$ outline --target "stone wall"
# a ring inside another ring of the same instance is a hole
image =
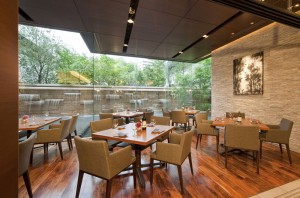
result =
[[[244,37],[239,39],[212,52],[212,117],[220,116],[224,116],[225,112],[230,111],[238,111],[245,112],[247,117],[249,115],[266,123],[278,124],[282,117],[293,120],[294,124],[290,141],[291,149],[300,153],[300,104],[299,100],[300,96],[300,90],[299,86],[300,80],[300,29],[293,28],[288,26],[276,23],[272,24]],[[233,95],[233,60],[248,55],[254,54],[261,51],[264,51],[264,91],[263,95],[246,95],[241,96]]]

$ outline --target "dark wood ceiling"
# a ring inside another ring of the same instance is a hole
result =
[[[138,6],[133,27],[131,32],[128,46],[126,52],[123,52],[123,47],[126,30],[130,0],[53,0],[49,1],[39,0],[20,0],[19,6],[33,21],[27,20],[20,15],[19,20],[20,24],[25,24],[64,30],[74,31],[81,33],[89,48],[93,52],[97,53],[150,58],[189,62],[197,62],[210,54],[212,50],[216,49],[230,42],[262,27],[271,22],[252,14],[242,12],[236,9],[224,6],[210,1],[202,0],[182,0],[178,1],[166,0],[140,0]],[[212,32],[205,40],[202,36],[209,33]],[[182,54],[177,53],[184,50]]]

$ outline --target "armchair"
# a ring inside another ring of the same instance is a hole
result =
[[[213,121],[206,120],[202,119],[196,118],[197,122],[196,121],[197,131],[197,137],[196,150],[198,145],[199,140],[200,138],[200,144],[201,142],[202,135],[205,135],[216,136],[216,149],[218,152],[219,144],[219,130],[215,129],[216,128],[211,126],[211,125]]]
[[[185,113],[185,111],[172,111],[171,116],[172,114],[172,125],[177,124],[183,124],[185,129],[186,132],[188,125],[189,127],[189,118]]]

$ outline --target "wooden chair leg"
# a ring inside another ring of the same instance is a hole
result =
[[[257,170],[257,174],[259,174],[259,165],[260,161],[259,163],[260,160],[258,156],[259,156],[259,151],[256,151],[256,156]]]
[[[75,132],[75,136],[77,136],[77,130],[75,128],[74,134]]]
[[[112,178],[107,180],[106,193],[106,198],[110,198],[111,192],[112,182]]]
[[[133,173],[134,186],[134,190],[136,187],[136,181],[137,169],[137,165],[136,161],[132,163]]]
[[[151,186],[153,182],[153,160],[154,159],[150,158],[150,182]]]
[[[63,159],[62,146],[60,141],[59,143],[58,141],[59,150],[61,157],[62,161]]]
[[[71,147],[71,150],[73,150],[73,147],[71,134],[69,134],[69,139]]]
[[[227,168],[227,158],[228,148],[229,147],[225,146],[225,168]]]
[[[23,172],[23,177],[27,191],[30,198],[34,197],[33,196],[31,186],[29,175],[28,170],[24,173]]]
[[[70,151],[72,150],[70,143],[70,141],[69,136],[65,139],[67,139],[68,146]]]
[[[263,141],[260,141],[260,160],[262,157],[262,145]]]
[[[82,170],[79,170],[78,179],[76,193],[76,198],[80,197],[79,196],[80,191],[83,177],[84,173]]]
[[[218,153],[219,150],[219,135],[217,135],[216,138],[216,149]]]
[[[197,136],[196,149],[197,149],[198,144],[200,136],[200,134],[197,135]]]
[[[191,154],[190,152],[188,156],[190,165],[192,175],[194,175],[193,171],[192,160]]]
[[[289,160],[289,163],[292,164],[292,160],[290,151],[289,144],[286,144],[286,148]]]
[[[181,165],[177,165],[178,172],[180,183],[181,189],[181,193],[184,194],[183,181],[182,176],[182,172]]]
[[[280,151],[282,155],[283,153],[282,148],[282,144],[279,143]]]

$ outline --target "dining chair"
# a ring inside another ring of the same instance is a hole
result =
[[[146,123],[149,124],[151,122],[151,118],[154,114],[154,111],[150,111],[152,112],[144,112],[144,115],[146,119]]]
[[[163,117],[155,116],[151,116],[151,120],[155,120],[155,124],[158,125],[163,125],[170,126],[170,117]],[[168,139],[169,137],[168,133],[167,135],[165,135],[161,137],[156,141],[161,142],[162,142]]]
[[[183,124],[185,129],[186,132],[188,125],[189,127],[189,118],[185,113],[185,111],[172,111],[172,127],[175,124]]]
[[[163,117],[170,117],[170,119],[172,119],[171,114],[171,112],[162,108]]]
[[[143,112],[143,113],[147,112],[147,108],[139,108],[135,111],[139,112]]]
[[[113,109],[102,109],[102,111],[100,112],[105,113],[113,113]]]
[[[262,155],[262,144],[263,142],[267,142],[278,143],[280,148],[281,154],[283,153],[282,150],[282,144],[285,144],[287,152],[288,157],[289,159],[289,163],[292,164],[292,160],[289,146],[289,142],[292,129],[293,125],[294,122],[290,120],[283,118],[282,118],[279,125],[273,125],[267,124],[267,126],[271,129],[266,132],[261,133],[260,138],[260,158]]]
[[[100,121],[102,119],[112,118],[110,119],[114,120],[114,117],[112,113],[100,113],[99,116]],[[118,121],[118,126],[124,125],[124,121],[123,118],[116,118]]]
[[[90,122],[90,125],[91,133],[93,133],[109,129],[113,128],[113,119],[109,118],[105,119],[103,119],[96,121],[94,121]],[[121,143],[120,141],[108,140],[107,139],[107,143],[109,147],[109,150],[113,151],[113,148],[117,146],[117,144]],[[93,137],[93,140],[105,140],[103,139],[94,139]]]
[[[240,113],[236,112],[226,112],[226,118],[230,118],[231,117],[235,118],[239,116],[237,115],[240,114],[240,115],[244,120],[245,118],[245,113],[239,112]]]
[[[201,118],[199,115],[196,119],[197,135],[197,139],[196,148],[197,150],[198,143],[200,138],[200,145],[201,143],[202,135],[215,136],[216,136],[216,149],[218,153],[219,147],[219,130],[212,126],[213,121],[201,119]]]
[[[169,143],[159,142],[157,142],[156,149],[156,151],[151,154],[150,157],[150,183],[152,186],[153,180],[153,161],[155,160],[162,161],[168,163],[173,164],[177,166],[180,183],[181,189],[181,193],[184,194],[183,182],[182,175],[182,170],[181,166],[187,157],[189,158],[190,167],[192,175],[193,175],[193,171],[191,153],[191,148],[192,138],[194,131],[194,125],[191,130],[187,132],[182,134],[172,133],[169,136]]]
[[[258,126],[253,126],[233,125],[226,125],[225,130],[225,166],[227,169],[227,160],[228,148],[232,148],[246,150],[252,151],[257,154],[255,155],[257,168],[256,172],[259,174],[259,151],[260,153],[259,145],[260,147],[259,132],[260,130]]]
[[[58,145],[61,158],[63,160],[62,146],[61,143],[62,143],[64,139],[68,139],[69,137],[70,131],[69,131],[71,120],[72,119],[65,119],[67,120],[62,120],[59,127],[57,128],[49,128],[51,129],[37,131],[37,137],[35,143],[36,144],[44,144],[44,152],[47,151],[48,153],[48,144],[51,143],[57,143]],[[68,141],[69,149],[71,150],[69,143]]]
[[[106,197],[109,198],[111,195],[112,180],[122,171],[131,165],[132,165],[134,185],[134,188],[136,188],[136,158],[132,156],[132,150],[130,146],[120,149],[114,152],[109,152],[107,141],[93,141],[90,139],[86,139],[75,136],[75,143],[77,151],[79,165],[79,170],[77,186],[76,193],[76,198],[79,197],[82,181],[84,174],[85,173],[101,178],[107,181],[106,188]]]
[[[33,148],[33,146],[35,139],[35,134],[32,134],[29,138],[21,142],[19,142],[19,160],[18,173],[19,177],[22,176],[23,176],[24,181],[29,197],[32,198],[33,196],[32,192],[31,185],[28,168],[30,160],[30,156]]]
[[[194,126],[195,125],[198,119],[198,121],[204,120],[208,120],[208,111],[201,111],[199,112],[194,116],[193,121]]]

